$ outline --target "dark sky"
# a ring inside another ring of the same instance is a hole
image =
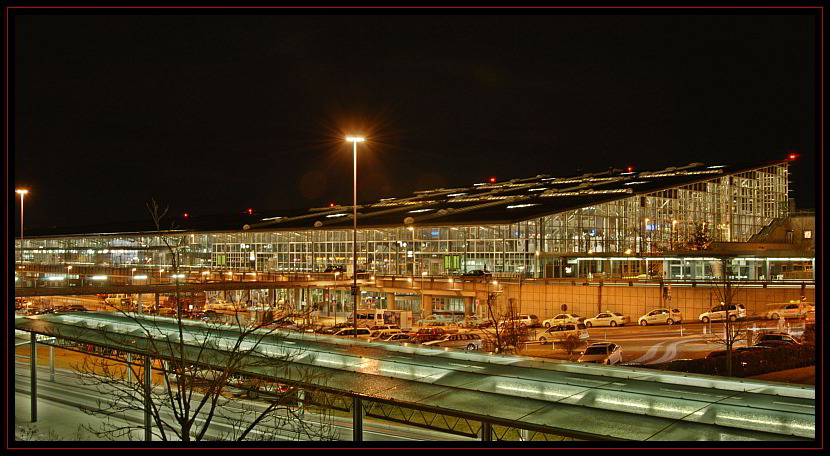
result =
[[[60,10],[55,16],[19,9],[12,18],[13,52],[9,70],[13,92],[13,184],[30,190],[25,201],[25,227],[73,226],[148,218],[144,204],[153,197],[176,213],[218,214],[351,203],[352,151],[342,136],[356,131],[371,139],[359,147],[359,201],[374,200],[431,188],[469,185],[494,176],[500,179],[606,170],[609,166],[654,169],[700,161],[710,165],[780,159],[792,152],[802,155],[792,168],[793,194],[799,207],[815,207],[816,131],[816,29],[814,16],[786,14],[794,10],[737,10],[741,15],[706,15],[707,10],[695,10],[696,15],[634,15],[642,10],[613,10],[585,16],[564,15],[572,10],[544,10],[542,15],[480,15],[483,10],[463,10],[457,15],[293,15],[298,10],[270,10],[258,15],[200,15],[197,9],[178,15],[87,15],[88,10]],[[19,197],[14,210],[19,226]]]

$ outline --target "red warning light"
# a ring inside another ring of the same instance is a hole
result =
[[[492,177],[489,179],[490,183],[494,183],[496,182],[496,178],[494,177]]]
[[[631,172],[633,171],[633,167],[629,166],[628,168],[627,166],[627,172]]]
[[[787,157],[791,160],[795,160],[798,156],[798,154],[789,154],[789,157]]]
[[[183,215],[186,219],[189,215],[188,213],[184,213]]]
[[[249,215],[252,214],[252,208],[249,208],[247,212],[248,212]]]
[[[335,203],[331,203],[330,202],[329,207],[335,207]]]

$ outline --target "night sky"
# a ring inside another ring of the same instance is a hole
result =
[[[29,189],[24,208],[26,228],[64,227],[149,218],[145,204],[153,197],[175,213],[214,214],[352,204],[352,148],[342,137],[356,132],[370,139],[359,145],[359,201],[366,202],[432,188],[470,185],[495,176],[500,180],[545,174],[566,175],[630,166],[643,171],[699,161],[710,165],[783,159],[790,153],[801,154],[791,169],[793,195],[799,208],[816,207],[817,136],[816,10],[719,11],[693,10],[693,16],[678,10],[592,10],[579,17],[573,10],[538,10],[536,15],[480,15],[502,10],[442,10],[443,16],[404,16],[400,10],[382,10],[379,15],[321,14],[359,11],[248,10],[237,16],[226,10],[166,10],[163,15],[146,14],[97,15],[91,10],[12,10],[9,70],[13,161],[9,183]],[[19,231],[19,197],[11,208]]]

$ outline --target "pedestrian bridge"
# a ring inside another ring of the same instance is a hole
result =
[[[245,374],[320,390],[350,399],[356,440],[360,439],[363,416],[402,422],[387,411],[395,407],[454,418],[462,427],[445,426],[442,431],[490,440],[501,438],[494,429],[501,428],[573,439],[651,441],[816,441],[815,387],[759,381],[657,371],[637,368],[583,364],[536,358],[458,351],[407,344],[395,345],[321,335],[275,331],[264,335],[255,352],[265,355],[292,354],[292,364],[322,374],[310,377],[297,374],[304,369],[286,369],[279,374],[263,367],[249,367]],[[15,317],[15,330],[130,352],[135,355],[170,359],[168,354],[148,349],[152,339],[178,339],[178,324],[174,318],[143,316],[130,317],[111,313],[81,313]],[[238,327],[187,321],[184,328],[188,359],[208,367],[222,368],[221,354],[235,343],[240,331]],[[198,340],[206,335],[215,339],[215,357],[205,358]],[[39,343],[55,343],[50,338],[39,337]]]

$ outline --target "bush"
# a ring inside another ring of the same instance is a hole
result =
[[[760,375],[773,372],[815,365],[815,345],[791,345],[750,352],[733,353],[732,360],[732,375],[736,377],[744,377]],[[727,356],[679,361],[646,366],[665,370],[691,373],[723,376],[727,374]]]

